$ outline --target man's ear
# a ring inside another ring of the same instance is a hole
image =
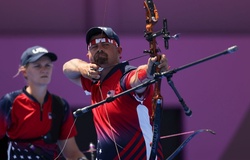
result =
[[[89,61],[89,62],[93,63],[94,62],[93,55],[92,57],[90,52],[87,52],[86,57],[88,57]]]
[[[119,59],[120,58],[121,59],[122,58],[121,53],[122,55],[122,47],[117,47],[118,52],[120,55]]]

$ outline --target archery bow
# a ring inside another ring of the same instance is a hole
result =
[[[154,88],[154,95],[152,99],[152,112],[151,119],[153,122],[153,135],[151,147],[151,151],[149,159],[153,160],[156,158],[159,140],[160,140],[160,130],[161,118],[163,99],[160,92],[161,83],[161,79],[156,76],[160,71],[158,67],[157,66],[161,57],[157,54],[160,50],[157,46],[156,37],[163,34],[163,38],[165,43],[165,49],[169,49],[168,41],[171,37],[169,33],[167,26],[167,21],[165,18],[163,21],[163,29],[159,31],[154,33],[153,31],[153,27],[158,21],[159,17],[158,12],[155,5],[152,0],[145,0],[144,3],[144,7],[146,11],[146,30],[144,36],[149,43],[150,44],[150,48],[149,50],[145,50],[144,53],[149,53],[151,57],[157,56],[157,60],[152,70],[151,74],[155,74],[155,78],[156,80]],[[168,159],[170,159],[174,158],[191,139],[196,135],[204,131],[211,131],[209,130],[200,130],[196,131],[181,144],[171,155]],[[175,35],[171,38],[179,38],[178,34]]]
[[[159,18],[157,9],[152,0],[147,0],[145,1],[144,2],[144,7],[146,10],[146,28],[145,35],[144,35],[148,41],[150,46],[149,50],[144,51],[144,53],[149,53],[151,57],[153,57],[157,56],[157,60],[151,72],[151,74],[155,73],[159,73],[160,71],[158,67],[156,67],[159,62],[160,58],[160,55],[156,54],[160,51],[157,47],[156,37],[154,36],[153,35],[153,25],[157,23],[158,19]],[[161,83],[161,79],[158,79],[155,84],[154,87],[154,95],[152,101],[152,112],[151,119],[153,122],[153,137],[151,147],[150,160],[156,159],[155,158],[157,154],[157,148],[159,141],[160,125],[162,108],[163,98],[161,95],[160,91]]]
[[[167,28],[167,21],[165,18],[163,21],[163,29],[160,31],[154,33],[153,31],[153,27],[158,21],[159,17],[158,12],[155,5],[152,0],[145,0],[144,3],[144,7],[146,10],[146,30],[144,36],[149,43],[150,44],[150,48],[149,50],[145,50],[144,53],[149,53],[151,57],[157,56],[157,60],[152,70],[151,74],[155,74],[154,78],[156,79],[155,85],[154,88],[154,95],[152,99],[152,112],[151,119],[153,122],[153,137],[151,147],[151,151],[149,159],[151,160],[155,160],[157,153],[157,149],[159,141],[162,137],[160,137],[160,129],[161,117],[163,98],[160,93],[161,81],[162,80],[158,77],[157,79],[157,74],[161,72],[157,66],[161,57],[157,54],[160,50],[157,46],[156,37],[163,34],[163,38],[165,43],[165,49],[169,49],[168,41],[171,37]],[[189,132],[187,133],[193,133],[166,159],[168,160],[172,160],[183,148],[193,137],[200,133],[205,131],[210,133],[215,134],[215,132],[209,129],[200,129],[200,130]],[[172,36],[172,38],[179,38],[179,34],[175,34],[177,35]]]

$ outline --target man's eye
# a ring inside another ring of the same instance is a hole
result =
[[[97,45],[93,45],[89,47],[90,50],[98,48],[97,47]]]

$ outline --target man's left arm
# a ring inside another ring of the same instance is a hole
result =
[[[148,80],[150,80],[154,78],[154,76],[153,74],[151,75],[152,70],[155,62],[157,61],[157,57],[150,57],[147,64],[139,66],[135,71],[133,75],[131,76],[130,81],[130,86],[133,87],[134,87]],[[156,67],[160,68],[160,70],[161,72],[169,70],[168,69],[168,65],[167,60],[165,55],[163,54],[160,59],[159,63]],[[135,91],[138,93],[143,93],[145,91],[147,87],[142,88]]]

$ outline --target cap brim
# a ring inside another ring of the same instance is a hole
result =
[[[41,58],[41,57],[46,56],[50,58],[52,62],[53,61],[56,61],[57,59],[57,57],[55,53],[49,52],[47,53],[40,53],[36,55],[31,57],[28,61],[29,62],[34,62]]]

